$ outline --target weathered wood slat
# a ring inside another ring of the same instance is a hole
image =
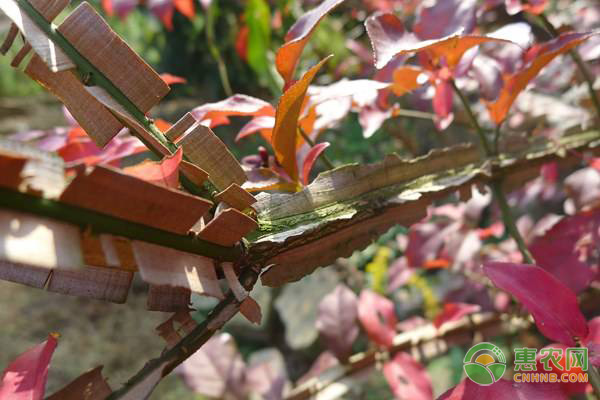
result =
[[[226,189],[215,196],[215,200],[219,202],[224,202],[230,206],[240,211],[242,211],[248,208],[257,201],[255,197],[235,183],[233,183]]]
[[[116,217],[180,234],[186,234],[189,230],[210,208],[212,204],[208,201],[185,193],[163,187],[146,182],[113,169],[99,166],[86,173],[78,175],[70,184],[62,194],[60,200],[68,204],[93,210]]]
[[[255,220],[234,209],[228,209],[221,212],[202,229],[199,234],[199,238],[214,243],[224,246],[232,246],[248,234],[256,229],[258,226]]]
[[[165,134],[170,141],[175,142],[190,128],[196,123],[199,122],[193,116],[192,114],[188,112],[169,129]]]
[[[143,112],[147,112],[169,92],[169,87],[151,67],[143,60],[120,38],[94,9],[85,1],[66,18],[59,27],[59,32],[89,61],[117,87]]]
[[[48,291],[69,295],[97,299],[117,303],[125,303],[132,282],[133,272],[116,269],[92,267],[87,267],[76,270],[53,270],[47,288]]]

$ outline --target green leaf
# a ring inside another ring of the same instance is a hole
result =
[[[270,47],[271,32],[270,25],[270,21],[271,15],[269,6],[266,0],[248,0],[245,12],[246,23],[249,29],[248,44],[248,62],[253,69],[259,76],[262,80],[268,78],[269,70],[269,64],[267,54]]]

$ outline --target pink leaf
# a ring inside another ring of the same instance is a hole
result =
[[[588,321],[589,333],[582,341],[585,346],[589,348],[589,355],[590,363],[597,367],[600,367],[600,315]]]
[[[593,254],[597,243],[595,239],[600,225],[600,208],[590,212],[582,212],[573,216],[566,217],[557,223],[547,232],[543,236],[536,238],[530,247],[531,252],[539,266],[548,271],[572,290],[577,293],[585,289],[597,275],[597,271],[592,270],[592,265],[596,265]]]
[[[238,134],[235,139],[236,142],[257,132],[261,132],[263,137],[270,142],[272,131],[275,124],[275,118],[271,116],[264,116],[262,117],[256,117],[251,120],[242,128]]]
[[[435,39],[450,35],[462,30],[466,33],[471,32],[475,25],[476,0],[446,0],[438,2],[433,6],[423,8],[414,26],[414,32],[422,39]]]
[[[460,319],[466,315],[474,313],[480,311],[481,306],[475,304],[457,303],[445,303],[442,312],[435,317],[433,323],[436,328],[440,328],[445,322],[455,321]]]
[[[433,100],[433,109],[436,115],[436,125],[439,130],[444,130],[451,124],[453,117],[452,109],[453,101],[453,90],[451,85],[448,80],[439,79],[435,86],[435,94]]]
[[[339,362],[335,355],[328,351],[324,351],[326,352],[321,353],[313,363],[308,372],[307,372],[297,381],[297,385],[300,385],[312,378],[317,377],[324,372],[329,369],[339,364]]]
[[[11,400],[43,400],[45,389],[50,360],[57,345],[57,339],[55,335],[49,335],[46,341],[33,347],[13,360],[4,371],[0,384],[0,399]]]
[[[479,400],[483,399],[504,400],[568,400],[568,398],[561,390],[560,386],[548,383],[517,383],[502,379],[493,384],[488,386],[483,386],[475,383],[466,377],[461,383],[444,393],[438,400]]]
[[[181,84],[188,83],[186,79],[182,77],[173,75],[168,73],[164,73],[160,75],[160,76],[163,81],[169,85],[177,84]]]
[[[404,352],[399,352],[392,360],[385,363],[383,367],[383,373],[394,394],[397,399],[428,400],[433,399],[433,391],[431,381],[426,369],[410,355]]]
[[[177,372],[182,376],[184,381],[192,391],[214,398],[226,398],[232,395],[239,399],[243,394],[238,392],[243,390],[244,376],[246,366],[236,347],[231,335],[225,333],[215,335],[208,341],[195,353],[177,368]]]
[[[391,347],[396,331],[395,329],[397,321],[393,302],[386,298],[370,290],[366,289],[361,292],[358,305],[358,317],[371,340],[380,345],[386,347]]]
[[[339,360],[345,361],[350,354],[351,347],[360,332],[357,323],[357,296],[349,288],[340,283],[334,290],[334,291],[323,298],[319,305],[319,313],[316,323],[316,327],[322,336],[326,343],[328,348],[336,355]]]
[[[179,166],[182,160],[183,154],[182,148],[180,147],[175,154],[169,157],[165,157],[162,161],[158,162],[150,161],[145,161],[135,166],[124,168],[124,172],[128,174],[152,183],[165,186],[170,188],[177,189],[179,185]]]
[[[484,272],[497,287],[510,293],[518,299],[533,316],[537,326],[541,333],[548,338],[575,347],[577,338],[584,338],[589,333],[586,321],[578,307],[576,296],[571,290],[543,269],[537,266],[520,264],[496,262],[486,262],[484,266]]]
[[[304,160],[303,167],[302,175],[303,179],[303,184],[308,186],[309,181],[310,173],[315,163],[318,158],[330,144],[329,142],[323,142],[317,144],[309,150]]]
[[[302,52],[312,33],[322,18],[345,0],[324,0],[320,5],[301,16],[289,30],[285,37],[285,44],[277,51],[276,58],[276,68],[285,81],[286,88],[290,86],[296,66],[297,65]]]
[[[233,116],[275,116],[275,110],[272,105],[260,99],[245,95],[240,94],[236,94],[222,101],[214,103],[208,103],[201,106],[197,107],[191,111],[192,115],[197,119],[201,121],[205,121],[206,125],[211,128],[229,123],[228,117]]]

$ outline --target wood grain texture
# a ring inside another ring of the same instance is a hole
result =
[[[185,193],[149,183],[123,173],[114,169],[100,166],[77,176],[69,185],[60,197],[61,201],[72,205],[97,211],[101,213],[160,229],[179,234],[186,234],[189,230],[210,208],[212,203]]]
[[[67,295],[90,298],[117,303],[125,303],[133,277],[133,272],[115,269],[92,267],[86,267],[78,270],[54,270],[48,284],[47,290]]]
[[[169,91],[169,87],[151,67],[143,60],[121,39],[88,3],[84,2],[67,17],[58,29],[72,45],[118,88],[144,113],[148,111],[164,97]]]
[[[188,112],[171,127],[165,134],[170,141],[175,142],[191,127],[198,122],[192,114]]]
[[[245,236],[256,229],[258,226],[255,220],[234,209],[228,209],[223,211],[210,221],[199,233],[199,238],[204,240],[224,246],[232,246],[241,240]]]
[[[103,147],[123,128],[123,124],[100,102],[86,90],[75,73],[71,71],[65,71],[53,73],[39,56],[34,56],[29,63],[25,70],[26,74],[39,83],[56,96],[66,107],[86,132],[99,147]]]
[[[208,173],[211,180],[219,190],[226,190],[233,182],[241,186],[246,180],[246,176],[241,166],[227,147],[208,127],[198,124],[183,137],[178,143],[183,147],[184,154],[193,163]]]
[[[235,183],[233,183],[225,190],[219,193],[215,196],[215,200],[219,202],[223,202],[236,209],[242,211],[249,207],[257,201],[255,197]]]
[[[191,302],[191,291],[188,289],[180,287],[176,287],[165,285],[149,285],[146,308],[151,311],[172,312],[186,310],[188,310]]]

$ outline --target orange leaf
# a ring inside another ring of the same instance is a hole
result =
[[[312,33],[322,18],[345,0],[325,0],[317,7],[301,16],[286,34],[285,39],[286,43],[279,49],[276,55],[276,68],[285,81],[287,87],[289,82],[293,79],[293,74],[302,52]]]
[[[177,76],[168,73],[164,73],[160,75],[161,79],[168,85],[179,84],[187,83],[187,81],[185,78]]]
[[[195,9],[194,0],[173,0],[173,3],[175,7],[178,11],[189,19],[192,20],[195,16]]]
[[[298,121],[301,110],[307,90],[313,79],[322,66],[331,56],[328,56],[321,61],[304,74],[302,78],[288,89],[281,97],[277,108],[275,125],[273,129],[272,138],[272,145],[277,159],[281,165],[293,181],[298,181],[298,170],[295,156],[297,139]]]
[[[396,69],[393,73],[393,81],[392,90],[396,96],[400,96],[411,91],[416,89],[422,85],[418,81],[418,77],[424,72],[421,68],[409,66],[404,66]]]
[[[500,124],[506,117],[509,110],[517,96],[540,71],[557,56],[568,51],[594,35],[591,33],[564,33],[558,37],[540,46],[534,59],[529,62],[524,68],[514,74],[503,77],[505,82],[500,94],[495,102],[488,103],[487,106],[491,118],[496,124]]]
[[[152,183],[176,189],[179,183],[179,164],[181,163],[183,154],[181,146],[175,154],[169,157],[165,157],[162,161],[158,162],[152,161],[145,161],[135,166],[124,168],[124,172],[131,175]]]
[[[155,126],[162,132],[166,132],[171,128],[172,124],[167,121],[164,120],[159,118],[154,121]]]

